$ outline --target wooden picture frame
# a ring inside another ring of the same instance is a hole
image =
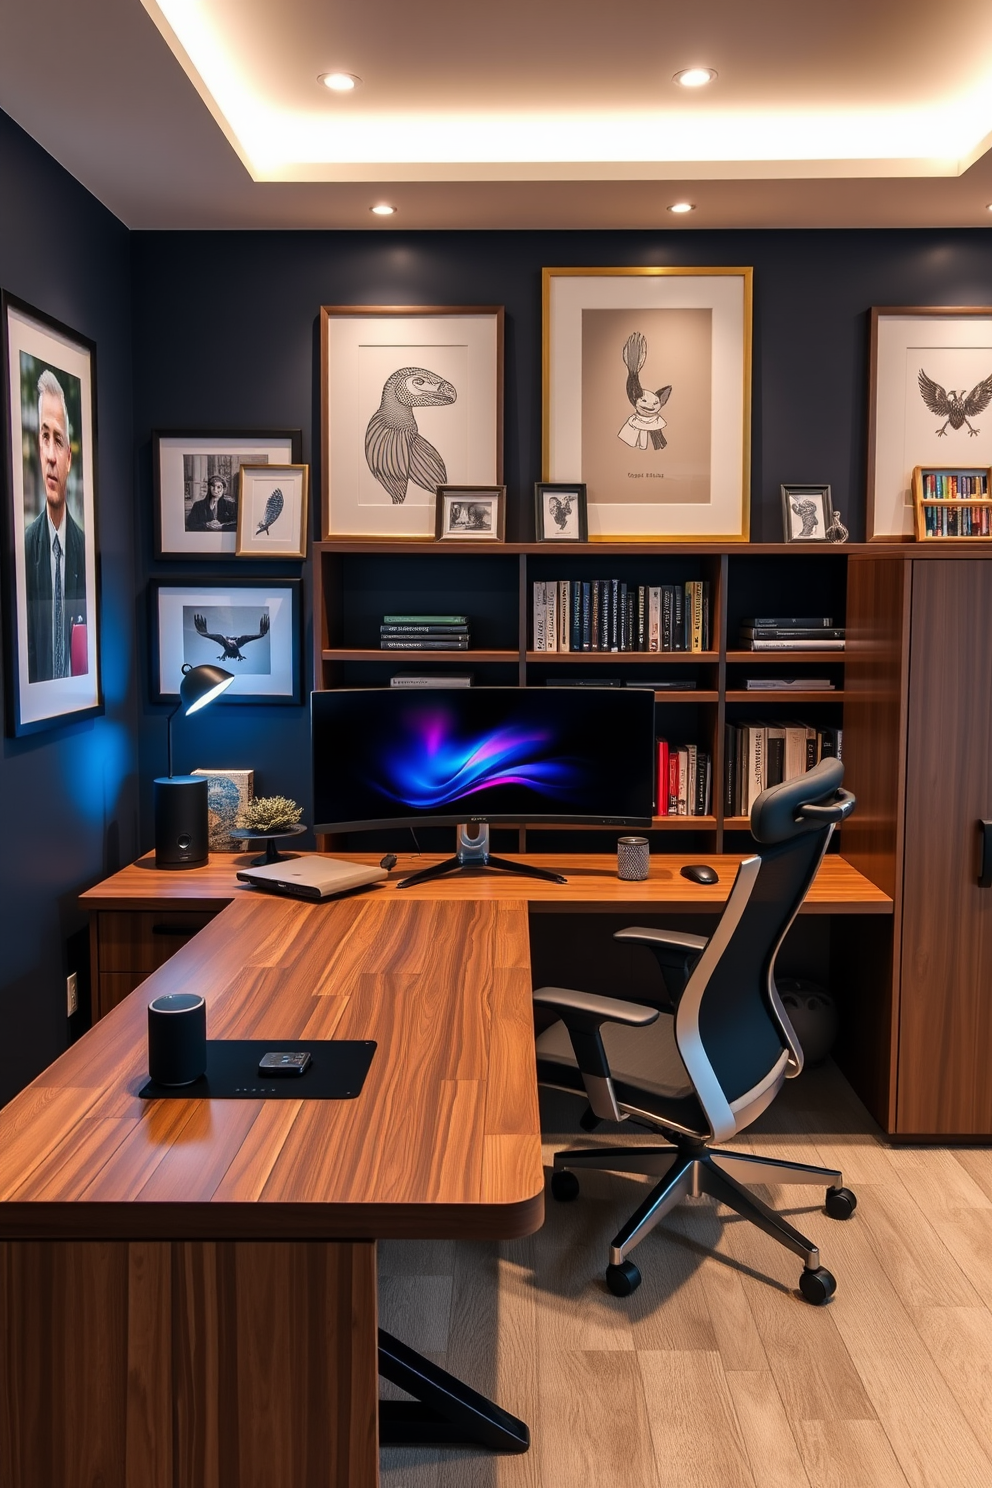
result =
[[[303,700],[300,635],[302,581],[298,579],[237,576],[200,578],[196,576],[152,579],[149,586],[151,654],[151,695],[154,702],[176,702],[184,664],[214,663],[235,673],[235,680],[218,699],[215,707],[234,704],[300,705]]]
[[[588,538],[587,493],[585,484],[578,482],[537,482],[535,486],[535,541],[543,543],[585,542]]]
[[[239,472],[239,492],[236,551],[238,557],[265,559],[305,559],[307,553],[309,465],[302,464],[241,466]]]
[[[870,320],[866,535],[869,541],[912,541],[916,524],[912,496],[912,471],[917,465],[928,469],[992,466],[992,306],[872,306]],[[970,415],[965,411],[970,397],[975,394],[982,408]],[[960,406],[952,407],[951,394],[960,394]]]
[[[437,486],[499,484],[503,478],[503,389],[504,311],[502,306],[322,306],[320,372],[322,475],[322,534],[323,538],[432,539],[435,526],[435,498]]]
[[[240,469],[242,465],[278,464],[285,467],[302,461],[302,431],[298,429],[164,429],[152,431],[152,454],[156,557],[196,560],[236,558],[238,538],[237,508],[240,497]]]
[[[100,677],[99,553],[96,488],[97,452],[96,346],[92,340],[16,297],[3,291],[0,295],[0,344],[3,363],[5,450],[3,477],[4,535],[3,547],[4,635],[6,664],[5,715],[7,733],[18,737],[98,716],[104,711]]]
[[[746,541],[749,534],[750,404],[753,270],[748,267],[649,267],[543,269],[544,412],[543,421],[543,479],[556,482],[577,480],[587,485],[588,532],[590,541]]]
[[[441,541],[503,542],[505,538],[506,506],[506,487],[502,485],[445,485],[438,487],[435,514],[435,539]]]

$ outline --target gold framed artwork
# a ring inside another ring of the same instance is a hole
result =
[[[747,541],[749,532],[750,409],[752,301],[751,267],[689,268],[657,267],[543,269],[543,479],[555,482],[583,482],[587,488],[588,539],[634,541]]]

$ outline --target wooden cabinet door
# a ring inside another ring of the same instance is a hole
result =
[[[992,562],[979,559],[916,560],[913,577],[910,666],[897,1129],[899,1133],[975,1135],[992,1133],[992,889],[978,888],[979,819],[992,819]]]

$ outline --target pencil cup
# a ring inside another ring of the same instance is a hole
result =
[[[619,879],[629,881],[643,881],[649,877],[649,867],[650,849],[648,839],[641,837],[621,837],[618,842],[618,862],[617,871]]]
[[[193,993],[162,994],[148,1005],[148,1068],[151,1079],[160,1085],[177,1086],[190,1084],[204,1074],[206,1069],[206,1011],[204,997]]]

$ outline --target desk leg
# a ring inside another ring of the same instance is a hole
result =
[[[413,1401],[379,1401],[379,1437],[381,1445],[477,1445],[499,1453],[524,1453],[530,1446],[530,1434],[525,1423],[380,1328],[377,1365],[380,1375],[415,1397]]]
[[[214,1488],[376,1488],[378,1484],[375,1246],[373,1242],[22,1242],[0,1242],[0,1482],[25,1488]]]

